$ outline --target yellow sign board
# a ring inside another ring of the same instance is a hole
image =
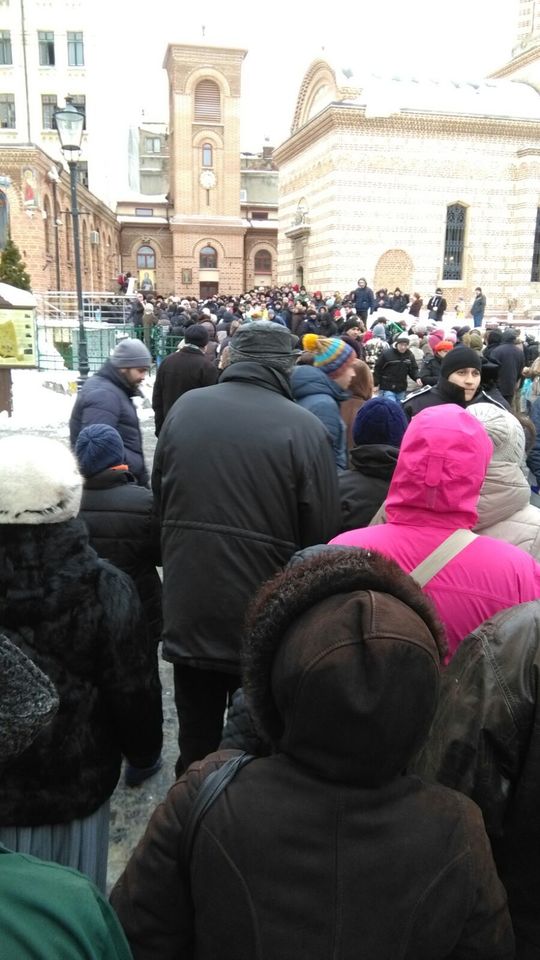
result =
[[[12,309],[0,309],[0,368],[29,367],[37,367],[36,344],[36,330],[34,316],[34,310],[30,308]]]

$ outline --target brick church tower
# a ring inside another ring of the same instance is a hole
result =
[[[240,207],[240,115],[241,69],[246,51],[241,49],[173,44],[167,48],[164,64],[169,79],[170,151],[170,181],[169,198],[173,208],[170,224],[173,245],[174,287],[185,295],[199,297],[237,292],[244,288],[244,238],[246,230]]]

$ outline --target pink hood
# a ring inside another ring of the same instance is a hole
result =
[[[454,404],[445,404],[425,409],[415,416],[405,434],[386,502],[387,521],[391,523],[433,527],[472,528],[477,523],[477,505],[482,485],[493,451],[493,444],[484,427],[464,409]]]

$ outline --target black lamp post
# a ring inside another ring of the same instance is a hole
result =
[[[66,98],[65,107],[55,111],[55,122],[60,141],[62,151],[66,157],[70,173],[71,197],[71,211],[73,227],[73,237],[79,331],[79,367],[80,381],[87,380],[89,369],[86,333],[84,322],[80,249],[79,216],[77,201],[77,155],[80,150],[85,119],[84,113],[75,106],[70,98]]]

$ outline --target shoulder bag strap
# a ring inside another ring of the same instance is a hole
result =
[[[192,850],[198,829],[203,818],[209,809],[242,767],[252,761],[255,757],[245,752],[225,762],[222,766],[210,773],[201,784],[189,813],[188,818],[182,836],[180,851],[180,863],[188,874],[189,872]]]
[[[475,540],[477,535],[470,530],[458,529],[447,538],[430,554],[408,574],[422,587],[423,587],[434,577],[455,557],[467,546]]]

